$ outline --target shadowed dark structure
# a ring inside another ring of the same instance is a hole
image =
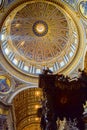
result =
[[[39,80],[39,87],[43,89],[44,101],[42,103],[42,109],[41,120],[41,124],[42,130],[57,130],[57,123],[56,125],[57,118],[63,119],[65,116],[67,120],[71,119],[72,120],[76,118],[77,120],[77,126],[80,130],[84,130],[85,128],[84,129],[83,112],[84,112],[83,105],[87,99],[87,86],[86,88],[87,80],[87,75],[83,70],[82,73],[78,80],[74,80],[70,81],[68,77],[65,78],[63,75],[59,75],[45,74],[40,75]]]

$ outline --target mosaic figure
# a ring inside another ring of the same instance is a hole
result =
[[[82,1],[80,4],[80,10],[82,14],[86,19],[87,17],[87,1]]]
[[[0,92],[5,92],[9,91],[10,87],[10,81],[8,77],[4,76],[0,76]]]

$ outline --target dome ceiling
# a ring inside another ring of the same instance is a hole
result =
[[[26,59],[32,60],[36,62],[44,62],[52,59],[59,56],[66,48],[67,44],[69,44],[68,42],[69,32],[69,28],[67,20],[65,16],[59,8],[54,5],[47,3],[41,2],[37,2],[26,5],[22,10],[18,11],[13,20],[11,24],[11,31],[10,33],[13,38],[12,39],[12,43],[13,45],[16,49],[22,56],[28,58]]]
[[[4,56],[7,61],[11,66],[15,68],[16,71],[21,72],[21,74],[26,75],[32,77],[38,77],[38,76],[42,71],[42,69],[48,67],[55,73],[61,72],[66,69],[73,60],[78,52],[79,43],[79,39],[78,34],[79,34],[78,29],[76,23],[71,15],[68,14],[67,10],[63,8],[60,4],[52,2],[46,1],[29,1],[21,4],[12,10],[7,16],[3,22],[1,36],[1,48]]]

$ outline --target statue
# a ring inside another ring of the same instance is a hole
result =
[[[47,75],[48,74],[52,74],[53,73],[47,66],[47,69],[43,69],[42,75],[43,74]]]

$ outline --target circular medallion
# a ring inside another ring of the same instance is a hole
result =
[[[79,5],[80,13],[81,13],[83,17],[87,19],[87,1],[81,1]]]
[[[9,92],[9,91],[11,87],[11,80],[9,79],[10,78],[4,75],[0,75],[0,92],[4,94],[5,93]]]
[[[41,37],[46,35],[48,31],[48,27],[46,23],[47,22],[41,21],[36,21],[33,25],[32,29],[33,31],[36,36]]]

